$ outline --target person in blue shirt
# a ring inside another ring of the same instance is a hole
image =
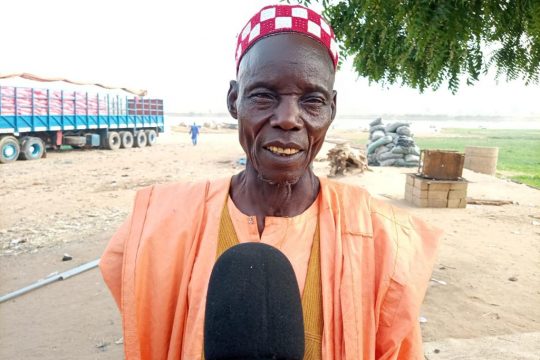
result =
[[[190,128],[191,139],[194,146],[197,145],[197,138],[199,134],[199,127],[195,124],[197,123],[193,123]]]

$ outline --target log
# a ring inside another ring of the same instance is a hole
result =
[[[515,204],[515,202],[510,200],[503,200],[487,199],[483,199],[467,198],[467,204],[481,205],[500,206],[504,205]]]

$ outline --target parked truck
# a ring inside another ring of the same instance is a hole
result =
[[[112,150],[124,148],[151,146],[155,144],[159,133],[164,131],[163,101],[159,99],[150,99],[139,97],[130,98],[105,94],[90,94],[86,92],[43,89],[7,86],[0,86],[0,163],[10,163],[18,159],[29,160],[41,159],[48,148],[56,149],[63,145],[69,145],[73,147],[97,147]]]

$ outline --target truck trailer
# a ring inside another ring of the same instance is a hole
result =
[[[163,101],[159,99],[149,99],[137,96],[130,98],[107,94],[91,94],[85,92],[43,89],[7,86],[0,86],[0,163],[4,164],[19,160],[37,160],[44,156],[47,149],[57,149],[63,145],[69,145],[76,148],[93,147],[115,150],[122,148],[141,147],[154,145],[159,134],[164,131],[164,122]]]

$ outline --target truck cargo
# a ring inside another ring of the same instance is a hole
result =
[[[164,131],[164,122],[163,101],[159,99],[149,99],[136,96],[131,98],[107,94],[91,94],[87,92],[44,89],[8,86],[0,86],[0,163],[8,163],[18,160],[35,160],[43,157],[47,149],[57,149],[64,144],[74,147],[97,147],[112,150],[122,148],[141,147],[154,145],[159,134]]]

